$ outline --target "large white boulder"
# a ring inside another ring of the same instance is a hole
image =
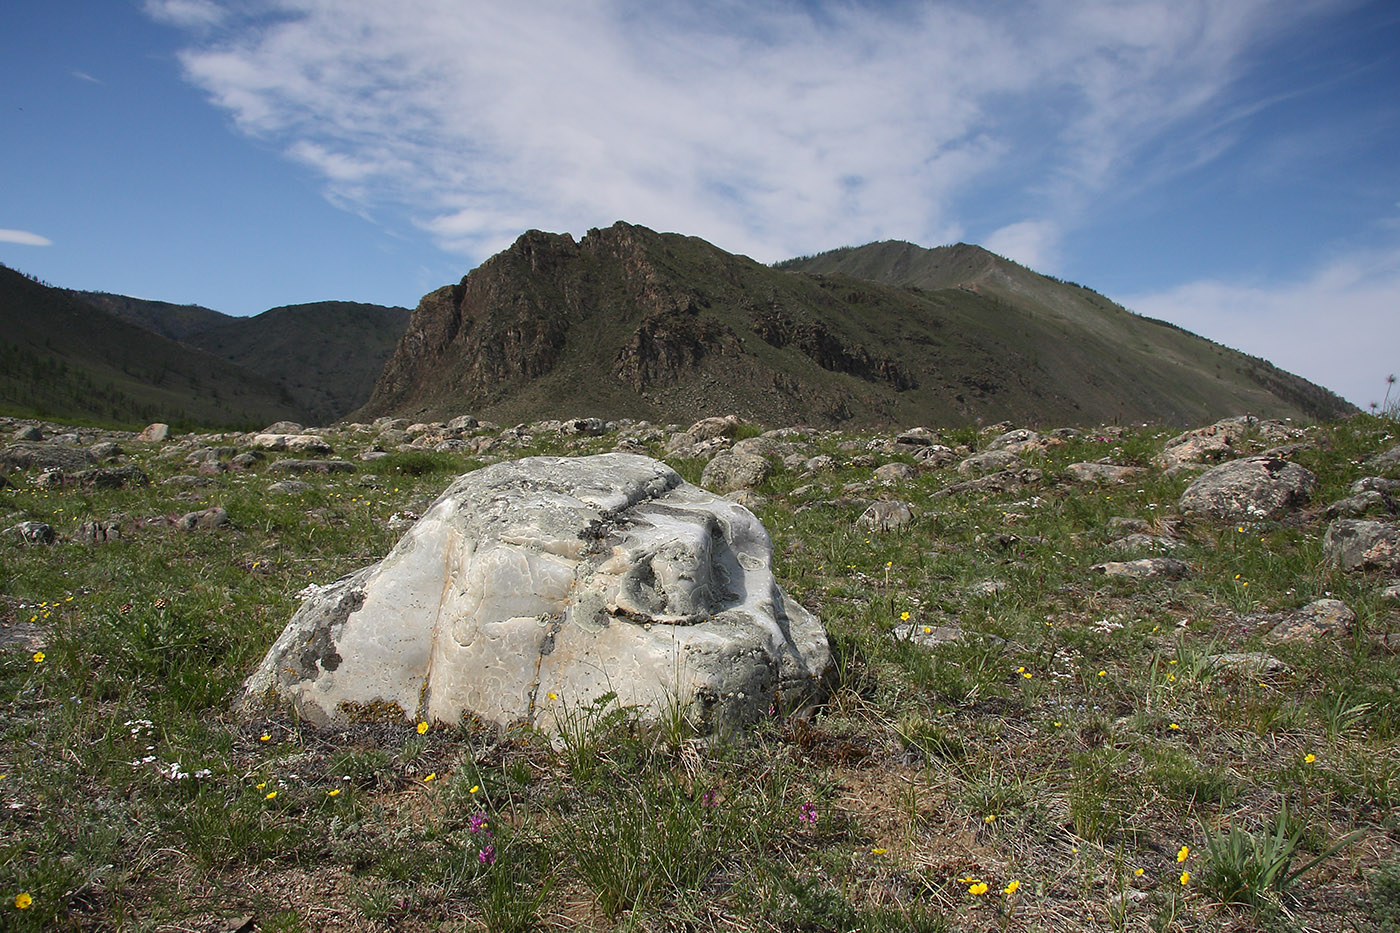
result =
[[[555,732],[565,717],[607,694],[653,718],[680,706],[707,727],[734,728],[775,710],[797,712],[820,700],[831,658],[825,633],[817,619],[781,592],[772,574],[772,543],[759,521],[744,507],[685,482],[665,464],[642,456],[614,453],[584,458],[539,457],[501,463],[458,477],[381,562],[311,592],[244,688],[243,708],[288,702],[300,716],[320,724],[374,715],[455,723],[468,716],[503,725],[522,721]]]

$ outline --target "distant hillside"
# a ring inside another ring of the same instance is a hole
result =
[[[407,308],[334,301],[279,307],[252,317],[235,317],[197,306],[171,304],[102,293],[76,292],[79,297],[126,321],[207,352],[261,375],[287,391],[296,419],[311,424],[330,424],[367,402],[381,371],[410,317]]]
[[[99,310],[65,290],[43,285],[8,267],[0,266],[0,411],[21,416],[82,419],[139,425],[158,420],[184,425],[250,427],[293,415],[291,399],[276,383],[225,360],[158,335]]]
[[[1233,376],[1262,389],[1313,418],[1326,419],[1351,415],[1358,409],[1328,390],[1276,367],[1264,360],[1233,351],[1165,322],[1136,315],[1089,288],[1045,276],[977,246],[962,243],[929,249],[902,241],[883,241],[778,263],[775,268],[814,275],[837,276],[932,291],[959,289],[989,296],[1052,321],[1083,330],[1086,339],[1102,353],[1115,345],[1114,356],[1125,350],[1142,349],[1165,338],[1166,361],[1198,368],[1219,382],[1234,382]],[[1068,375],[1064,366],[1077,363],[1073,356],[1064,359],[1056,371],[1057,377]],[[1170,376],[1159,366],[1151,365],[1144,377]],[[1166,331],[1176,331],[1182,336],[1173,339]]]
[[[415,418],[469,413],[507,422],[573,415],[628,416],[680,422],[731,411],[767,424],[951,424],[1009,419],[1022,423],[1096,423],[1117,420],[1196,423],[1238,413],[1326,419],[1355,410],[1336,396],[1268,364],[1127,311],[1087,289],[1060,283],[969,245],[927,251],[909,244],[875,244],[769,268],[698,239],[620,223],[575,242],[571,236],[530,231],[460,281],[423,297],[360,418],[391,413]]]

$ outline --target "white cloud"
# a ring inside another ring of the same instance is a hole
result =
[[[181,55],[187,74],[248,133],[271,141],[321,175],[332,200],[366,212],[401,211],[445,246],[478,259],[527,226],[578,232],[619,219],[690,233],[763,260],[882,238],[944,243],[968,225],[952,205],[971,191],[1017,176],[1029,215],[1051,219],[1004,224],[996,235],[1030,264],[1054,256],[1056,236],[1148,146],[1173,147],[1167,166],[1213,157],[1220,140],[1172,131],[1217,100],[1260,35],[1298,22],[1316,3],[1257,0],[1101,0],[1067,5],[1047,0],[1017,6],[952,2],[888,5],[701,2],[642,4],[616,0],[544,0],[529,5],[465,4],[452,0],[270,0],[237,6],[239,19],[209,0],[146,0],[149,15],[191,30],[191,44]]]
[[[1336,260],[1295,281],[1263,284],[1203,280],[1155,294],[1128,297],[1122,302],[1136,312],[1171,322],[1223,344],[1266,359],[1284,369],[1326,386],[1362,408],[1384,397],[1386,375],[1400,372],[1400,249],[1357,254]]]
[[[0,229],[0,242],[4,242],[32,246],[47,246],[52,245],[52,241],[45,237],[28,231],[12,229]]]
[[[1008,225],[997,230],[985,238],[983,245],[989,250],[1042,273],[1051,274],[1058,272],[1060,232],[1057,225],[1050,221],[1039,221],[1027,220]]]
[[[144,7],[145,13],[154,19],[181,28],[203,31],[219,25],[226,19],[226,11],[217,3],[212,0],[146,0]]]
[[[89,74],[80,70],[71,71],[72,76],[83,81],[101,85],[103,82]]]

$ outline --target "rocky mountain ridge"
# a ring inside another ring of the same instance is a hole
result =
[[[459,281],[422,299],[360,418],[392,414],[420,420],[462,409],[505,422],[556,416],[562,404],[603,417],[687,421],[718,412],[734,412],[757,421],[832,426],[922,422],[949,424],[1002,420],[1090,423],[1115,420],[1190,423],[1245,409],[1266,416],[1329,419],[1355,410],[1330,392],[1266,364],[1168,325],[1132,314],[1087,289],[1054,281],[966,243],[934,250],[882,243],[838,252],[840,261],[814,257],[769,268],[700,240],[620,223],[582,237],[530,231]]]

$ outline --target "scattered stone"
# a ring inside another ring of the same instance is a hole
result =
[[[231,468],[235,470],[245,471],[253,468],[259,462],[265,459],[265,455],[258,451],[251,451],[240,453],[232,457],[230,464]]]
[[[1183,542],[1175,538],[1161,535],[1154,535],[1142,533],[1134,533],[1108,543],[1108,547],[1114,550],[1128,553],[1149,550],[1173,550],[1182,546]]]
[[[561,433],[568,435],[599,436],[607,432],[607,423],[600,418],[593,417],[589,418],[575,418],[564,422],[561,426]]]
[[[59,469],[46,469],[33,479],[33,485],[38,488],[47,489],[60,488],[65,484],[66,476],[63,470]]]
[[[751,489],[765,481],[774,472],[771,463],[765,458],[751,454],[728,452],[714,457],[704,468],[701,479],[702,486],[719,494],[740,489]]]
[[[999,493],[1018,489],[1038,484],[1043,478],[1043,473],[1038,468],[1025,468],[1004,470],[979,478],[951,485],[932,493],[931,498],[940,498],[950,495],[966,492]]]
[[[7,536],[18,540],[18,543],[25,545],[46,545],[53,544],[56,539],[54,529],[46,523],[38,521],[24,521],[8,529]]]
[[[1130,534],[1146,534],[1152,532],[1152,525],[1143,519],[1119,516],[1109,517],[1108,528]]]
[[[1110,577],[1173,580],[1182,578],[1189,574],[1189,567],[1183,562],[1174,558],[1160,557],[1153,557],[1127,561],[1110,561],[1093,565],[1090,571]]]
[[[739,440],[732,445],[732,452],[771,458],[783,459],[794,456],[801,456],[801,449],[799,445],[770,436],[766,434],[761,436]]]
[[[1400,583],[1394,583],[1385,587],[1381,593],[1381,598],[1389,601],[1400,602]]]
[[[278,451],[286,450],[295,452],[325,454],[334,452],[332,446],[318,435],[304,434],[276,434],[266,433],[255,435],[249,442],[252,447],[260,449]]]
[[[1328,519],[1343,518],[1359,518],[1369,513],[1378,511],[1394,515],[1393,503],[1382,493],[1373,489],[1368,489],[1329,505],[1325,514]]]
[[[896,436],[894,443],[906,447],[919,448],[930,446],[936,443],[938,435],[924,427],[913,427]]]
[[[1197,478],[1182,494],[1179,505],[1182,512],[1202,514],[1224,521],[1256,520],[1277,518],[1305,504],[1317,484],[1316,477],[1306,469],[1290,462],[1268,457],[1250,457],[1224,463],[1209,470]]]
[[[1050,443],[1049,439],[1044,438],[1038,433],[1032,430],[1021,428],[1004,433],[990,441],[987,445],[987,450],[1004,450],[1009,451],[1019,456],[1026,453],[1045,449]]]
[[[161,486],[171,486],[204,487],[214,485],[214,481],[209,477],[181,474],[177,474],[166,479],[161,482]]]
[[[950,463],[957,459],[958,455],[953,449],[943,445],[935,444],[916,449],[914,455],[916,461],[936,467]]]
[[[756,511],[767,503],[767,498],[756,493],[749,489],[739,489],[724,494],[724,498],[734,502],[752,511]]]
[[[118,444],[109,441],[94,444],[87,448],[90,455],[98,462],[109,461],[122,456],[124,452]]]
[[[269,492],[290,495],[298,495],[307,491],[311,488],[310,484],[299,480],[289,479],[272,483],[267,488]]]
[[[114,521],[101,521],[91,520],[80,523],[76,531],[74,539],[86,544],[99,544],[119,541],[121,537],[120,524]]]
[[[227,511],[221,507],[216,506],[182,515],[176,522],[176,527],[183,531],[210,530],[226,527],[230,525],[230,521]]]
[[[1345,603],[1337,599],[1325,598],[1317,600],[1286,616],[1267,633],[1264,640],[1274,643],[1285,641],[1294,642],[1314,642],[1324,638],[1338,638],[1349,634],[1357,616]]]
[[[273,423],[262,430],[259,434],[276,435],[300,435],[305,433],[305,427],[298,423],[284,420]]]
[[[354,472],[354,465],[348,461],[340,460],[315,460],[285,459],[275,461],[270,465],[269,469],[275,472],[298,473],[315,473],[326,474],[340,472]]]
[[[883,500],[871,504],[857,520],[857,527],[865,530],[879,532],[889,532],[905,527],[913,521],[914,515],[909,503],[897,500]]]
[[[876,481],[888,484],[893,484],[914,479],[917,475],[917,469],[903,462],[891,462],[876,469],[874,475]]]
[[[1390,572],[1400,572],[1400,525],[1389,522],[1355,519],[1337,519],[1330,524],[1325,534],[1323,543],[1324,561],[1344,571],[1359,571],[1380,570]]]
[[[42,443],[19,442],[0,450],[0,467],[12,470],[55,469],[66,471],[78,471],[95,465],[96,460],[88,450]]]
[[[689,484],[663,463],[630,454],[605,454],[586,458],[536,457],[487,467],[459,477],[381,562],[324,587],[315,587],[245,687],[241,706],[250,712],[281,698],[312,723],[340,722],[371,710],[403,721],[458,722],[468,715],[503,726],[517,722],[557,731],[569,715],[608,694],[650,719],[677,705],[705,726],[738,727],[756,721],[772,708],[799,712],[821,699],[831,659],[825,634],[816,618],[783,594],[772,577],[771,541],[748,510]]]
[[[1095,462],[1083,462],[1067,465],[1066,470],[1077,482],[1105,484],[1121,484],[1142,473],[1142,468],[1124,466]]]
[[[827,472],[837,469],[838,463],[835,458],[828,455],[819,455],[806,460],[803,465],[806,472],[811,473]]]
[[[1388,450],[1370,459],[1367,463],[1382,472],[1388,472],[1400,468],[1400,445],[1396,445]]]
[[[1400,479],[1391,479],[1379,477],[1365,477],[1354,482],[1350,488],[1351,494],[1359,494],[1369,491],[1375,491],[1385,495],[1390,495],[1400,493]]]
[[[1008,450],[987,450],[972,455],[959,463],[956,469],[960,475],[970,476],[980,473],[986,473],[1010,468],[1019,463],[1020,459],[1018,455]]]
[[[131,487],[144,487],[151,483],[146,473],[134,465],[129,464],[115,467],[101,467],[75,472],[68,480],[81,487],[99,489],[117,489]]]
[[[1207,462],[1218,462],[1232,458],[1238,454],[1238,447],[1257,420],[1249,416],[1239,418],[1228,418],[1211,425],[1182,433],[1167,441],[1154,462],[1161,470],[1172,472],[1184,465]]]
[[[140,442],[153,443],[158,443],[166,441],[170,436],[170,428],[168,424],[162,423],[152,423],[145,428],[136,436],[136,440]]]
[[[38,442],[44,439],[43,432],[39,427],[32,425],[25,425],[14,431],[11,438],[16,441],[23,441]]]
[[[1287,673],[1290,667],[1284,662],[1264,652],[1246,652],[1242,653],[1227,653],[1209,656],[1206,663],[1210,669],[1217,670],[1224,668],[1250,672],[1256,675],[1271,675]]]
[[[472,430],[478,427],[479,422],[473,417],[469,415],[460,415],[447,422],[446,429],[451,432],[458,433]]]
[[[1004,591],[1010,586],[1006,581],[995,579],[987,579],[979,582],[969,587],[968,593],[973,596],[984,597],[991,596]]]

